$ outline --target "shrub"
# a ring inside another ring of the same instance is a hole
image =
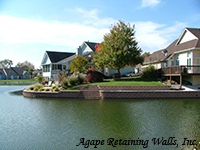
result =
[[[32,86],[29,87],[28,90],[33,90],[34,88],[33,84]]]
[[[30,86],[29,86],[28,90],[35,90],[33,89],[37,87],[38,89],[43,88],[43,85],[38,83],[37,83],[35,84],[34,84]]]
[[[36,81],[40,83],[43,83],[41,82],[45,80],[43,76],[41,74],[37,76]]]
[[[38,91],[38,88],[36,87],[35,86],[34,91]]]
[[[42,88],[39,89],[40,93],[41,92],[45,90]]]
[[[77,80],[73,78],[72,78],[70,78],[69,81],[70,85],[74,86],[75,84],[76,86]]]
[[[59,91],[58,87],[56,87],[52,90],[55,92]]]
[[[52,89],[55,89],[56,87],[57,86],[52,86]]]
[[[84,78],[83,74],[79,74],[77,78],[78,82],[78,84],[82,84],[84,82]]]
[[[68,86],[68,82],[66,78],[65,80],[62,81],[62,86],[65,87],[63,86],[67,87]]]
[[[158,70],[156,70],[154,66],[151,65],[145,68],[143,68],[141,76],[143,78],[158,78]]]
[[[77,81],[78,83],[77,76],[74,74],[73,74],[69,77],[69,81],[70,85],[74,86],[75,84],[76,86]]]
[[[45,91],[50,91],[50,89],[49,88],[45,88],[44,92]]]
[[[104,75],[100,72],[93,69],[95,68],[90,68],[87,72],[86,77],[85,78],[86,82],[94,83],[95,82],[102,82],[104,78]]]

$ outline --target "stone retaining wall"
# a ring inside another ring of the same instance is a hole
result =
[[[100,97],[101,95],[102,99],[168,99],[168,98],[172,99],[181,98],[181,99],[186,98],[200,98],[200,91],[181,91],[177,90],[177,91],[172,90],[168,91],[169,90],[163,91],[146,91],[142,90],[138,91],[128,90],[101,90],[100,93]]]
[[[168,90],[169,86],[103,86],[92,85],[88,85],[86,86],[82,86],[79,88],[83,90],[74,91],[70,91],[50,92],[51,91],[45,92],[37,92],[24,90],[23,93],[24,97],[52,98],[74,98],[95,99],[161,99],[172,98],[170,99],[179,98],[200,98],[200,91],[194,91],[174,90]],[[135,89],[143,89],[141,90],[134,90],[133,91],[134,87],[138,87]],[[103,89],[116,89],[114,90],[101,90]],[[155,88],[155,90],[151,89]]]

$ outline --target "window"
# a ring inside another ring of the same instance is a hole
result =
[[[179,55],[176,55],[176,65],[179,65]]]
[[[187,66],[188,70],[191,70],[191,52],[188,52],[187,55]]]
[[[174,66],[174,61],[172,61],[171,64],[171,66]]]
[[[52,64],[52,70],[62,70],[62,65],[58,65],[54,64],[53,66]]]
[[[50,72],[50,65],[44,65],[43,68],[43,72]]]
[[[63,69],[66,70],[66,65],[63,65]]]

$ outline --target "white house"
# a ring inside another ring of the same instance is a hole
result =
[[[42,74],[45,79],[48,80],[51,78],[57,78],[57,76],[60,70],[66,70],[69,74],[69,67],[68,67],[73,59],[77,56],[75,55],[80,55],[83,57],[87,57],[88,61],[89,61],[89,65],[93,66],[92,62],[92,58],[93,60],[92,54],[95,53],[97,43],[98,45],[99,43],[84,41],[77,49],[76,53],[62,52],[60,52],[46,51],[44,55],[41,63],[42,69]],[[134,71],[134,67],[130,67],[128,66],[121,69],[121,75],[125,75],[127,73],[132,72]],[[107,76],[111,76],[116,73],[117,73],[117,70],[109,69],[110,68],[105,68],[104,73]]]
[[[149,56],[144,62],[142,68],[151,65],[155,66],[156,70],[162,68],[163,76],[171,76],[169,77],[175,76],[179,76],[184,80],[188,81],[194,85],[200,84],[200,29],[196,28],[185,28],[180,37],[170,44],[167,48],[157,51],[156,51]]]

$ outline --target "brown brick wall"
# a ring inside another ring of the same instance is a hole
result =
[[[96,86],[80,86],[82,90],[74,91],[70,91],[50,92],[40,92],[28,91],[24,90],[23,93],[24,97],[33,97],[44,98],[42,97],[49,98],[75,98],[96,99],[147,99],[151,98],[152,99],[173,98],[200,98],[200,91],[195,91],[169,90],[170,86],[98,86],[94,85]],[[102,90],[105,89],[107,90]]]
[[[133,91],[129,90],[121,91],[115,91],[113,90],[103,91],[104,90],[100,91],[100,94],[103,99],[112,99],[116,98],[123,99],[162,99],[171,98],[169,99],[178,98],[200,98],[200,92],[198,91]]]

